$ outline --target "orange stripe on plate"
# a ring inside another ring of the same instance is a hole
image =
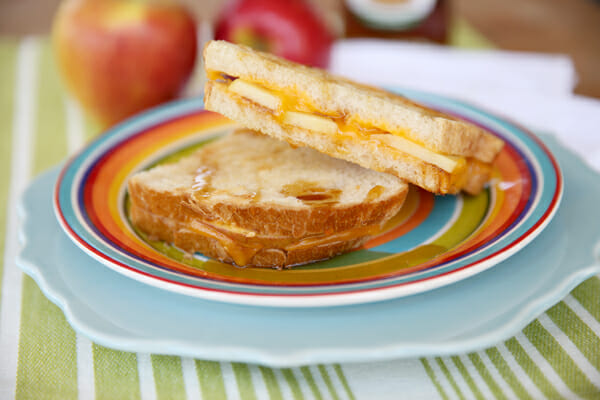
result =
[[[414,186],[410,186],[410,191],[407,197],[406,202],[402,209],[398,214],[400,221],[394,221],[395,217],[390,221],[394,224],[399,223],[396,227],[368,241],[364,246],[365,249],[370,249],[395,239],[409,232],[421,224],[429,215],[433,208],[434,202],[434,198],[432,194]],[[402,215],[406,210],[414,210],[407,219],[403,221]]]
[[[197,269],[179,263],[157,252],[142,241],[127,227],[124,219],[120,214],[122,200],[119,196],[127,179],[135,168],[141,164],[148,158],[169,145],[201,132],[205,135],[215,128],[226,127],[232,124],[229,120],[217,114],[208,112],[201,112],[167,122],[135,136],[120,144],[113,152],[109,152],[105,158],[98,163],[91,172],[84,193],[84,201],[90,217],[94,225],[98,227],[102,233],[131,252],[149,261],[161,263],[180,271],[200,275]]]

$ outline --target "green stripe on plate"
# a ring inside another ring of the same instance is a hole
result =
[[[46,298],[31,278],[25,276],[23,280],[23,290],[22,307],[16,394],[16,399],[76,399],[78,395],[77,382],[77,371],[76,338],[74,331],[70,328],[61,310]]]
[[[478,388],[474,381],[472,376],[469,373],[463,363],[458,356],[453,356],[451,358],[458,370],[469,387],[474,396],[478,399],[484,399],[484,398],[481,392]]]
[[[280,370],[290,388],[293,396],[295,400],[300,400],[304,398],[300,388],[299,384],[294,375],[292,370],[288,368],[285,368]]]
[[[536,320],[526,327],[523,332],[562,379],[571,390],[579,395],[585,396],[587,394],[597,392],[597,390],[594,386],[551,334],[546,331],[540,323]]]
[[[331,395],[333,400],[339,400],[339,397],[337,393],[329,375],[324,365],[318,365],[318,369]]]
[[[523,369],[534,383],[548,399],[557,399],[561,397],[559,394],[536,364],[528,355],[523,348],[515,338],[512,338],[505,342],[506,347],[510,351],[517,362]]]
[[[352,400],[356,400],[356,399],[353,393],[340,365],[335,363],[334,368],[334,369],[345,390],[348,397]]]
[[[597,277],[592,277],[581,284],[575,289],[571,293],[586,310],[600,323],[600,301],[598,301],[598,295],[600,292],[600,279]]]
[[[294,267],[295,270],[315,270],[326,269],[358,264],[360,263],[377,260],[385,257],[389,257],[390,253],[372,251],[362,249],[339,255],[328,260],[318,262]]]
[[[492,348],[486,349],[486,353],[498,371],[519,399],[527,399],[532,398],[520,382],[506,362],[496,347]]]
[[[440,395],[444,400],[448,400],[448,396],[447,395],[441,386],[433,370],[426,359],[425,358],[421,358],[420,360],[423,365],[425,370],[427,374],[438,391]]]
[[[227,398],[221,369],[218,362],[195,360],[197,374],[200,384],[201,391],[203,399],[211,399],[218,400]]]
[[[488,211],[490,196],[489,189],[482,191],[478,196],[471,196],[465,195],[462,197],[463,201],[463,207],[456,221],[460,221],[460,223],[455,223],[443,234],[432,243],[447,249],[450,249],[462,242],[477,229]]]
[[[547,314],[553,321],[570,339],[586,357],[597,370],[600,370],[600,357],[598,357],[598,352],[600,348],[600,339],[585,322],[580,319],[564,302],[560,302],[548,311]]]
[[[241,400],[256,400],[255,389],[252,380],[251,374],[247,364],[239,363],[232,363],[232,368],[234,372],[238,387]]]
[[[453,388],[455,392],[461,400],[465,398],[453,377],[440,357],[436,357],[435,360],[446,378]]]
[[[259,369],[265,382],[269,396],[270,400],[283,400],[283,398],[279,384],[275,375],[272,369],[270,368],[259,366]]]
[[[96,400],[133,399],[140,399],[140,388],[138,370],[137,357],[135,353],[119,351],[93,344],[94,372],[95,382]]]
[[[164,400],[185,398],[186,394],[182,369],[181,358],[177,356],[155,355],[151,355],[151,359],[157,397],[158,400]]]
[[[301,372],[302,373],[310,388],[313,395],[317,400],[321,400],[322,398],[321,394],[314,380],[314,378],[309,368],[305,366],[300,368]]]
[[[6,224],[6,218],[10,173],[10,169],[12,145],[12,137],[14,106],[14,95],[16,75],[17,49],[17,42],[13,40],[0,39],[0,254],[4,254],[6,234],[5,230]],[[3,271],[4,267],[4,256],[0,260],[0,282],[2,282]],[[0,299],[2,291],[2,285],[0,285]]]
[[[481,359],[479,355],[475,353],[468,354],[468,356],[471,361],[497,400],[498,399],[506,399],[506,397],[502,390],[495,381],[488,370],[485,366]]]

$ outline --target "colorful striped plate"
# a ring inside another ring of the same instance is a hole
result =
[[[426,291],[464,279],[493,266],[521,249],[543,230],[558,209],[563,189],[562,177],[557,163],[542,142],[520,127],[466,104],[426,93],[401,91],[408,97],[480,125],[506,141],[506,145],[496,161],[491,186],[479,195],[437,196],[412,187],[400,213],[361,249],[333,259],[284,271],[236,267],[207,259],[198,253],[192,259],[170,244],[153,241],[134,229],[128,219],[127,179],[134,173],[161,162],[168,162],[233,129],[234,124],[217,114],[204,111],[201,99],[179,101],[150,111],[115,127],[92,143],[65,166],[55,186],[55,208],[60,224],[74,242],[87,253],[112,269],[145,283],[183,294],[214,300],[254,305],[308,307],[353,304],[389,299]]]

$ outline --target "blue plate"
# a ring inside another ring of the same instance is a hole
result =
[[[544,231],[527,247],[494,267],[471,277],[438,289],[406,297],[367,304],[317,308],[274,308],[220,303],[166,291],[128,278],[107,268],[83,252],[63,233],[54,216],[52,208],[52,194],[58,171],[54,170],[37,178],[26,191],[20,209],[22,247],[17,261],[19,266],[36,280],[44,293],[64,311],[68,320],[75,329],[99,344],[117,349],[196,357],[206,359],[251,362],[276,366],[289,366],[316,363],[380,360],[402,357],[453,354],[490,346],[515,334],[540,313],[560,300],[579,283],[600,271],[599,259],[600,217],[600,176],[551,137],[543,136],[544,140],[556,157],[563,171],[565,187],[563,202],[555,217]]]
[[[319,307],[356,304],[390,299],[426,291],[462,280],[494,266],[523,248],[545,228],[559,207],[563,188],[560,170],[549,151],[533,136],[522,128],[470,105],[428,93],[401,91],[408,97],[478,124],[505,141],[505,146],[495,160],[489,187],[477,195],[437,196],[412,188],[400,213],[380,232],[359,250],[332,259],[283,271],[254,268],[241,269],[227,264],[208,262],[202,256],[192,259],[168,244],[148,241],[132,227],[127,216],[127,182],[131,175],[173,154],[231,130],[231,121],[217,114],[204,111],[201,98],[169,103],[126,121],[100,137],[88,146],[65,166],[56,185],[55,207],[60,224],[76,245],[109,268],[150,285],[190,296],[249,305],[265,305],[281,307]]]

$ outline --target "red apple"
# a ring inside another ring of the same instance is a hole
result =
[[[190,13],[175,3],[171,4],[120,0],[68,0],[63,3],[56,16],[53,31],[53,45],[60,69],[68,87],[83,106],[105,124],[111,125],[139,111],[177,97],[194,70],[197,47],[195,22]]]
[[[323,68],[327,66],[333,37],[323,22],[305,1],[299,0],[236,0],[227,4],[222,11],[216,26],[215,37],[232,42],[244,44],[259,50],[266,51],[299,63]]]

